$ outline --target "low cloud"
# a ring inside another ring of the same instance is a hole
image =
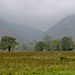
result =
[[[0,0],[0,16],[6,20],[11,22],[18,23],[30,26],[36,28],[43,30],[47,30],[49,28],[53,26],[59,21],[66,16],[70,15],[75,13],[75,0]]]

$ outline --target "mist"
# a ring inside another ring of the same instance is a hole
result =
[[[26,25],[31,27],[39,29],[45,31],[53,26],[62,19],[67,16],[73,14],[75,14],[75,0],[0,0],[0,17],[1,17],[7,21],[10,22],[20,24]]]

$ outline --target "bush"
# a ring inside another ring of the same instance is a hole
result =
[[[58,54],[60,55],[58,55],[60,61],[68,61],[68,58],[63,55]]]
[[[37,43],[35,47],[35,50],[40,51],[44,51],[42,50],[46,49],[46,44],[43,42],[41,41]]]

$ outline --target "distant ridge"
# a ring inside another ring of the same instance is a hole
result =
[[[75,14],[73,15],[71,15],[64,18],[53,27],[49,29],[46,33],[47,34],[53,37],[54,38],[58,38],[58,39],[63,37],[66,36],[71,36],[75,41]]]
[[[23,41],[28,40],[32,41],[33,40],[41,40],[42,37],[44,32],[40,30],[36,29],[23,25],[16,24],[10,23],[7,22],[0,17],[0,37],[5,35],[12,36],[18,39],[19,40]]]

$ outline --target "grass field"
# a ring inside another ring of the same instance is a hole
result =
[[[7,52],[0,52],[0,75],[75,75],[75,52],[9,52],[11,53]],[[67,59],[60,61],[60,56],[63,56],[67,58]]]

